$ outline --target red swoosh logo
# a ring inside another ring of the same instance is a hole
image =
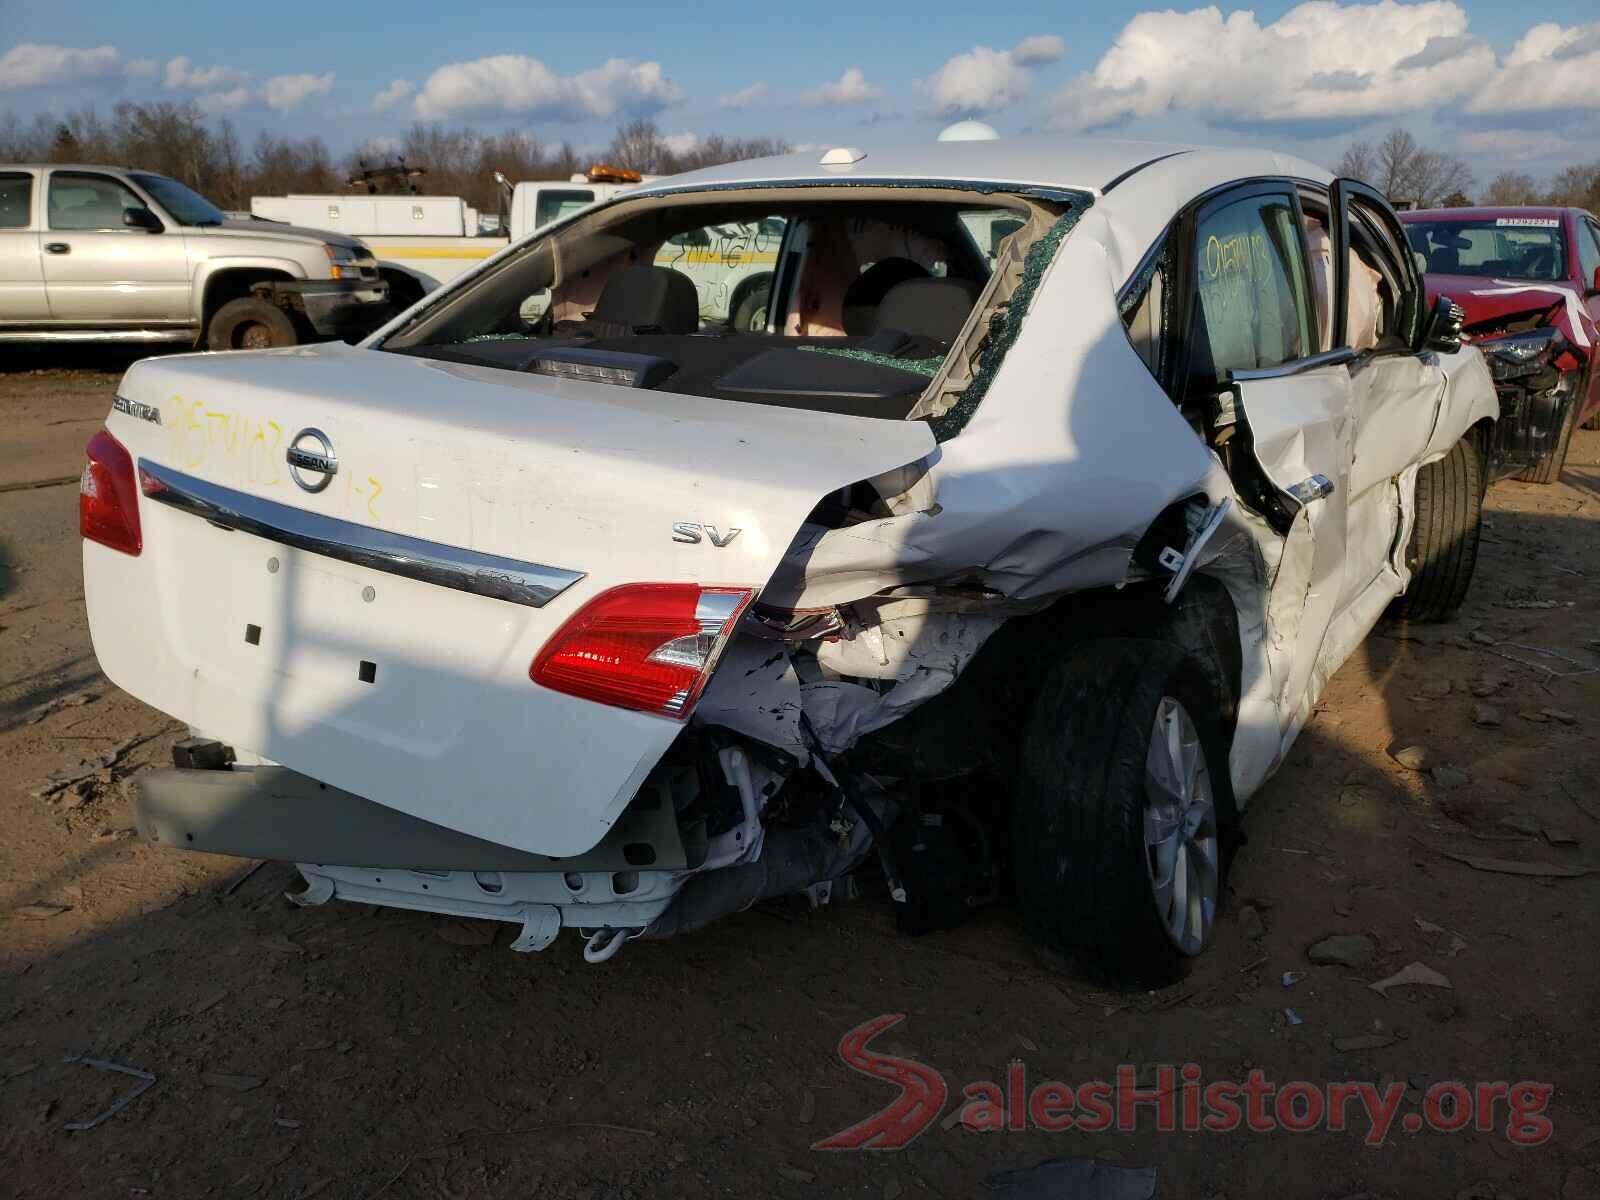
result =
[[[884,1108],[859,1122],[813,1145],[813,1150],[894,1150],[903,1148],[925,1131],[942,1111],[949,1091],[942,1075],[926,1065],[911,1060],[870,1051],[867,1044],[880,1033],[904,1021],[904,1014],[883,1014],[848,1031],[839,1043],[839,1055],[845,1064],[864,1075],[896,1085],[901,1093]]]

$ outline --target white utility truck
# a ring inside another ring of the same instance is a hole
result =
[[[496,179],[509,194],[509,203],[498,219],[477,209],[458,196],[428,195],[299,194],[251,197],[251,214],[259,219],[359,236],[374,253],[395,303],[403,308],[459,276],[514,241],[577,210],[639,185],[646,177],[624,169],[597,165],[564,181],[523,181],[513,185],[497,174]]]

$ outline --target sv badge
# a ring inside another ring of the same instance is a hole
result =
[[[674,542],[689,544],[699,544],[702,540],[702,534],[715,548],[723,548],[729,545],[740,532],[740,528],[731,528],[724,534],[712,525],[689,522],[675,522],[672,526]]]

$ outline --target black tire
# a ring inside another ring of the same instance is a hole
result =
[[[768,277],[751,286],[741,297],[737,303],[730,322],[732,329],[743,332],[761,332],[765,330],[771,290],[771,281]]]
[[[1012,814],[1012,865],[1025,925],[1038,941],[1122,982],[1156,987],[1182,978],[1215,929],[1215,906],[1200,945],[1184,949],[1168,931],[1157,902],[1145,832],[1150,742],[1163,698],[1176,700],[1192,719],[1211,786],[1215,823],[1215,899],[1220,904],[1238,820],[1229,777],[1227,745],[1218,716],[1219,701],[1200,664],[1171,645],[1151,640],[1107,639],[1078,644],[1043,680],[1026,723]]]
[[[255,298],[242,298],[233,300],[221,306],[212,317],[208,328],[207,347],[211,350],[261,349],[295,345],[301,340],[290,316],[275,305]]]
[[[1580,397],[1575,395],[1569,403],[1553,450],[1548,456],[1514,476],[1520,481],[1538,484],[1558,483],[1569,452],[1571,440],[1576,427]]]
[[[1447,621],[1464,600],[1473,576],[1478,553],[1484,485],[1482,461],[1473,434],[1462,438],[1445,457],[1421,468],[1416,478],[1414,522],[1405,558],[1412,577],[1406,592],[1392,604],[1390,616],[1420,622]]]

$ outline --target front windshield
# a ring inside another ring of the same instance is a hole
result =
[[[1426,273],[1537,281],[1557,281],[1565,278],[1566,248],[1560,221],[1555,217],[1503,217],[1466,220],[1407,221],[1407,233],[1412,249],[1424,257]]]
[[[181,226],[212,226],[221,224],[226,218],[223,212],[200,195],[177,181],[158,175],[134,173],[131,177],[154,198]]]

